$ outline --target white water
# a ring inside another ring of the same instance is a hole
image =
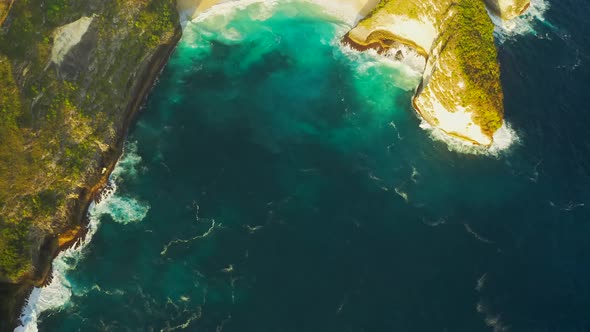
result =
[[[524,14],[509,21],[504,21],[500,18],[490,13],[490,16],[496,27],[494,32],[495,36],[500,43],[525,35],[531,34],[536,35],[535,25],[539,22],[548,24],[545,20],[544,15],[549,6],[548,0],[531,0],[531,4]]]
[[[48,286],[34,289],[23,309],[20,319],[22,323],[15,331],[38,331],[37,322],[42,312],[49,310],[58,310],[66,306],[73,293],[76,293],[75,287],[67,279],[68,271],[72,270],[84,258],[85,250],[98,229],[100,222],[100,217],[106,214],[110,215],[114,221],[124,223],[141,221],[148,213],[150,207],[133,198],[116,195],[117,182],[137,175],[141,158],[137,155],[135,146],[132,144],[127,147],[127,151],[111,175],[109,189],[104,191],[100,201],[92,204],[89,210],[89,219],[88,232],[78,245],[61,252],[53,263],[53,279]],[[467,153],[483,154],[496,156],[519,140],[508,124],[504,125],[494,136],[494,145],[490,148],[482,148],[466,144],[426,125],[420,126],[429,129],[433,138],[443,140],[451,150]],[[495,32],[498,39],[502,42],[513,37],[530,33],[535,33],[534,26],[535,21],[543,21],[543,14],[549,6],[544,0],[532,0],[532,4],[526,14],[508,23],[499,22],[494,18],[497,27]],[[202,22],[215,15],[217,20],[209,23],[215,25],[223,25],[237,11],[257,2],[263,10],[258,11],[252,19],[263,20],[271,15],[277,1],[249,0],[218,5],[192,22]],[[395,61],[388,57],[381,57],[376,61],[402,69],[411,79],[406,82],[395,84],[402,88],[408,88],[407,84],[412,83],[417,59],[413,57],[405,57],[406,61]],[[358,19],[358,16],[342,18],[344,22],[350,24]]]
[[[356,71],[360,74],[366,73],[371,67],[386,67],[393,70],[394,74],[391,74],[391,83],[395,86],[403,90],[408,91],[414,90],[419,83],[422,76],[422,70],[424,62],[424,58],[417,53],[408,49],[405,50],[405,57],[399,61],[395,59],[396,49],[383,55],[377,53],[377,51],[371,49],[363,52],[357,51],[346,45],[340,44],[340,51],[353,62],[358,64]],[[392,73],[389,69],[388,72]]]
[[[21,323],[14,331],[19,332],[38,332],[37,322],[42,312],[50,310],[58,310],[67,306],[72,295],[78,293],[67,277],[69,271],[74,270],[79,262],[84,259],[87,247],[100,225],[100,217],[106,214],[110,215],[114,221],[124,223],[142,220],[147,213],[149,206],[144,206],[132,198],[116,195],[117,189],[117,184],[127,179],[137,176],[141,159],[137,153],[135,142],[125,146],[125,152],[110,176],[108,187],[104,189],[99,200],[91,203],[88,214],[89,219],[88,230],[84,238],[80,240],[78,244],[59,253],[52,263],[52,279],[48,286],[40,288],[34,288],[19,318]]]
[[[308,10],[315,11],[315,7],[321,7],[327,16],[346,24],[350,27],[354,26],[362,17],[370,12],[370,8],[378,3],[378,0],[285,0],[281,1],[275,0],[234,0],[232,1],[221,1],[199,15],[192,20],[194,22],[200,22],[206,20],[212,16],[218,16],[230,19],[238,11],[244,10],[247,7],[255,4],[259,6],[256,10],[252,10],[250,14],[252,19],[262,21],[270,17],[275,7],[279,2],[283,3],[287,2],[305,5],[309,3]],[[293,15],[298,15],[294,7]],[[301,10],[305,7],[298,7],[297,10]],[[304,14],[310,14],[306,11]]]
[[[493,142],[490,147],[486,147],[472,144],[464,140],[448,135],[441,130],[430,125],[426,121],[422,120],[420,127],[423,129],[427,130],[431,138],[436,141],[440,141],[445,143],[450,151],[452,151],[467,154],[482,155],[494,157],[498,157],[507,152],[514,145],[520,142],[520,140],[515,130],[511,127],[509,123],[505,122],[500,129],[497,130],[493,137]]]

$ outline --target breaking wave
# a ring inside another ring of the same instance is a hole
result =
[[[422,71],[425,65],[424,58],[410,48],[404,47],[403,46],[398,49],[394,49],[384,54],[380,54],[375,50],[369,50],[362,52],[357,51],[347,45],[340,44],[340,51],[353,62],[358,64],[356,71],[360,74],[365,74],[370,68],[379,67],[388,72],[389,76],[387,81],[391,83],[395,86],[405,91],[410,91],[415,89],[418,85],[422,76]],[[397,50],[403,53],[403,58],[396,59]]]
[[[491,146],[487,147],[475,145],[461,139],[448,135],[441,130],[432,126],[422,119],[420,126],[423,129],[427,130],[431,138],[436,141],[440,141],[445,143],[450,151],[468,154],[481,155],[499,158],[504,153],[508,152],[510,148],[519,143],[520,140],[515,130],[505,121],[501,128],[497,130],[493,137],[493,142]]]
[[[490,13],[490,16],[496,27],[494,33],[498,41],[501,43],[519,36],[530,34],[536,35],[535,25],[539,22],[549,25],[551,25],[545,21],[544,15],[549,6],[548,0],[531,0],[531,4],[524,14],[509,21],[504,21],[500,18]]]
[[[142,204],[132,198],[116,196],[117,184],[127,179],[137,176],[138,172],[138,167],[141,162],[141,158],[137,153],[136,143],[128,143],[125,148],[125,152],[110,176],[108,185],[101,193],[100,198],[90,204],[88,215],[89,222],[85,236],[74,246],[60,252],[52,264],[52,280],[47,286],[41,288],[35,287],[28,298],[19,318],[21,324],[13,331],[18,332],[38,332],[37,324],[41,313],[50,310],[58,310],[67,306],[72,295],[76,290],[67,277],[68,273],[76,267],[85,257],[86,249],[100,225],[101,216],[107,214],[111,216],[114,221],[124,223],[141,220],[146,216],[149,206]]]

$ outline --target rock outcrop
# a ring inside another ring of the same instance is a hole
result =
[[[413,101],[414,107],[424,120],[448,134],[477,145],[488,146],[493,143],[493,134],[503,125],[503,95],[500,83],[500,74],[493,34],[494,27],[482,0],[465,0],[417,1],[391,0],[381,2],[374,11],[347,34],[344,41],[361,50],[375,48],[382,52],[404,45],[412,47],[427,60],[422,81],[417,89]]]
[[[505,20],[510,20],[518,16],[523,14],[530,6],[530,0],[485,0],[486,4],[491,12],[495,15]]]
[[[13,326],[25,296],[32,286],[42,284],[48,275],[52,259],[60,247],[72,242],[86,223],[85,212],[91,200],[104,183],[121,152],[126,131],[141,103],[180,37],[179,18],[174,0],[100,0],[47,2],[43,0],[13,1],[0,1],[0,9],[12,6],[0,30],[0,181],[0,331],[7,331]]]
[[[55,64],[59,65],[63,62],[64,58],[74,46],[78,45],[88,29],[94,18],[95,17],[90,17],[84,16],[75,21],[59,27],[60,28],[55,29],[53,40],[54,40],[51,53],[51,59]]]

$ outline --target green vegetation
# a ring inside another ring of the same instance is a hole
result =
[[[28,230],[29,226],[27,222],[11,223],[2,222],[4,223],[0,223],[0,237],[2,240],[0,243],[0,266],[2,266],[5,272],[6,277],[13,280],[19,278],[28,271],[30,264],[27,252],[30,248],[30,244],[27,240]]]
[[[450,31],[456,41],[456,47],[461,67],[467,78],[466,93],[464,101],[472,105],[476,105],[476,113],[473,118],[475,123],[479,125],[486,134],[491,135],[501,126],[503,117],[502,90],[496,48],[493,35],[494,26],[488,15],[483,1],[477,0],[462,0],[458,5],[458,13]]]
[[[388,14],[396,14],[403,13],[404,16],[415,19],[419,18],[419,14],[429,14],[428,11],[423,8],[419,1],[414,1],[391,0],[380,0],[376,7],[367,16],[364,20],[365,22],[370,21],[370,18],[375,14],[380,11],[382,11]]]
[[[359,33],[355,34],[353,29],[348,37],[360,46],[379,45],[386,50],[394,41],[402,43],[414,48],[423,55],[430,57],[433,50],[424,50],[411,40],[406,40],[390,31],[383,30],[383,22],[387,22],[387,17],[393,15],[417,20],[422,16],[428,17],[436,29],[441,29],[439,38],[434,45],[442,45],[441,54],[436,60],[439,65],[443,62],[448,74],[435,74],[437,82],[442,88],[437,91],[447,90],[449,96],[441,96],[445,107],[450,110],[456,109],[457,101],[472,111],[474,122],[480,126],[485,135],[491,136],[502,125],[503,113],[503,97],[500,79],[500,74],[493,34],[494,26],[486,10],[484,0],[441,0],[437,7],[431,6],[429,2],[423,1],[382,0],[368,17],[359,23]],[[455,91],[458,81],[463,81],[466,88]]]
[[[38,253],[34,252],[43,238],[60,234],[73,226],[74,200],[82,190],[95,184],[103,157],[122,132],[127,106],[133,97],[134,78],[142,67],[142,63],[154,53],[158,46],[171,41],[178,23],[174,0],[89,0],[85,1],[65,0],[17,0],[13,5],[0,34],[0,279],[16,280],[32,270],[32,261]],[[79,19],[83,16],[94,17],[88,33],[95,39],[93,52],[85,58],[80,56],[65,69],[49,62],[56,28]],[[5,0],[0,0],[0,11],[3,7]]]
[[[393,0],[380,0],[380,1],[374,9],[369,13],[365,19],[365,20],[369,18],[379,11],[385,7],[385,5],[391,1]]]

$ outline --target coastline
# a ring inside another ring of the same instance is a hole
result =
[[[36,266],[39,273],[16,284],[0,285],[0,317],[0,331],[8,330],[12,331],[18,324],[20,313],[33,288],[45,285],[51,280],[52,274],[51,267],[54,258],[62,251],[77,245],[87,232],[87,215],[90,204],[99,197],[107,185],[108,180],[120,157],[130,128],[136,120],[141,107],[159,74],[164,67],[183,33],[179,24],[170,43],[161,45],[145,60],[137,74],[129,102],[125,111],[125,116],[115,143],[100,158],[102,164],[89,174],[90,183],[96,183],[91,187],[83,189],[71,210],[70,220],[73,228],[57,237],[47,238],[43,243],[39,262]],[[382,43],[373,43],[366,45],[360,45],[352,41],[347,34],[343,39],[352,48],[362,52],[368,49],[377,49],[378,54],[387,50]],[[365,12],[370,4],[376,0],[355,0]],[[9,317],[4,317],[6,303],[11,306]],[[426,119],[414,104],[413,98],[412,105],[420,118]],[[332,0],[331,4],[336,5],[344,1]],[[5,297],[6,292],[12,292],[10,298]],[[356,13],[360,16],[364,13],[360,10]],[[403,44],[409,44],[402,40],[398,41]],[[457,136],[456,138],[464,140],[466,138]],[[324,9],[331,5],[323,4]],[[215,1],[204,1],[204,3],[211,3]],[[8,291],[4,288],[13,288]],[[456,135],[445,133],[451,136]]]
[[[87,215],[90,204],[98,198],[108,183],[109,178],[117,163],[123,151],[123,147],[130,128],[136,120],[142,105],[153,87],[154,83],[170,57],[182,35],[181,25],[177,25],[174,35],[169,43],[159,45],[147,61],[143,63],[135,81],[130,100],[126,108],[124,121],[121,127],[120,132],[115,142],[101,158],[100,165],[91,174],[89,183],[95,183],[92,187],[83,189],[71,212],[71,223],[73,228],[57,237],[47,238],[43,244],[40,255],[41,258],[34,269],[39,272],[29,278],[25,278],[18,283],[12,284],[0,284],[0,294],[4,298],[0,303],[0,331],[12,331],[18,326],[21,313],[26,302],[34,287],[41,287],[51,281],[51,268],[53,260],[60,252],[76,245],[80,239],[84,237],[87,231]]]
[[[383,54],[387,52],[391,47],[390,45],[386,45],[380,40],[372,42],[366,44],[362,44],[352,39],[348,33],[341,39],[345,44],[358,51],[363,52],[371,49],[375,50],[379,54]],[[429,58],[429,54],[421,47],[415,43],[409,40],[403,38],[394,34],[391,34],[392,42],[396,42],[407,46],[413,49],[427,60]]]
[[[350,38],[349,34],[346,34],[342,40],[343,43],[358,51],[362,52],[373,49],[379,54],[383,54],[387,52],[388,49],[387,45],[383,45],[382,42],[374,42],[363,45]],[[418,117],[434,127],[436,127],[433,120],[421,111],[415,101],[418,92],[422,89],[423,83],[422,81],[418,86],[414,95],[411,100],[412,107]],[[482,145],[467,137],[456,133],[448,132],[443,129],[439,128],[441,130],[446,134],[463,142],[467,145],[482,146]],[[430,55],[424,53],[424,50],[418,47],[415,43],[411,43],[401,38],[395,40],[395,41],[416,49],[419,54],[425,57],[426,61]],[[392,35],[392,37],[398,38],[398,36]],[[483,147],[489,147],[492,143],[489,145]]]

